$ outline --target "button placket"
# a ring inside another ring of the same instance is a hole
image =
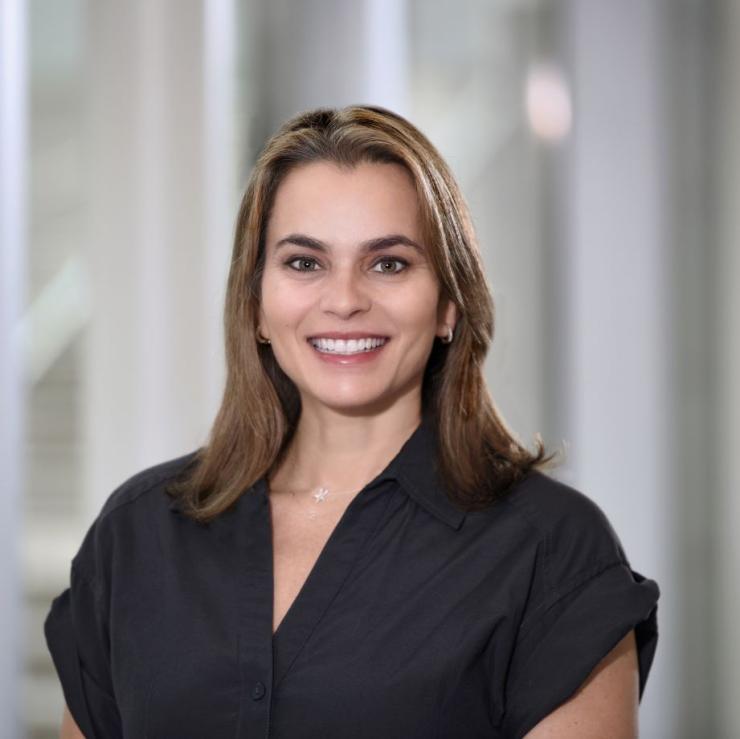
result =
[[[239,739],[268,738],[270,733],[273,671],[272,618],[273,597],[271,531],[270,514],[264,478],[244,493],[241,501],[244,512],[243,539],[244,547],[241,557],[243,576],[240,583],[240,610],[241,632],[239,638],[239,658],[243,690],[238,735]]]

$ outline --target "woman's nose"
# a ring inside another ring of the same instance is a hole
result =
[[[371,302],[367,287],[363,282],[363,277],[354,266],[342,268],[335,268],[325,281],[321,302],[321,308],[327,312],[332,312],[344,317],[351,315],[355,311],[368,309]]]

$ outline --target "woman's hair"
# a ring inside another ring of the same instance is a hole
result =
[[[438,467],[454,502],[468,511],[488,507],[532,468],[548,466],[555,454],[547,456],[538,433],[536,454],[527,450],[506,425],[487,389],[482,368],[494,334],[494,308],[469,211],[457,184],[446,163],[428,139],[404,118],[382,107],[356,105],[339,109],[319,108],[295,115],[269,140],[255,164],[239,208],[225,302],[226,381],[222,402],[205,445],[198,449],[183,475],[170,486],[169,493],[179,497],[182,510],[196,521],[209,521],[225,511],[256,481],[276,468],[287,448],[301,413],[299,390],[279,366],[269,345],[257,342],[261,279],[265,260],[265,233],[277,190],[290,170],[310,162],[326,161],[348,170],[361,163],[395,163],[411,174],[420,206],[422,236],[441,287],[442,298],[452,299],[459,315],[452,344],[435,341],[425,372],[422,387],[422,412],[432,417],[438,441]]]

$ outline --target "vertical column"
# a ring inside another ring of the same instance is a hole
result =
[[[718,691],[719,735],[732,736],[740,726],[740,706],[737,689],[740,679],[740,649],[737,638],[737,623],[740,612],[740,537],[737,532],[740,521],[740,454],[740,383],[740,292],[737,287],[740,276],[740,213],[737,208],[740,197],[740,142],[736,133],[740,112],[740,5],[733,0],[721,1],[721,73],[718,82],[719,135],[717,141],[719,200],[716,307],[718,319],[716,345],[719,351],[716,358],[717,452],[712,461],[718,462],[719,496],[717,511],[717,629],[710,623],[695,624],[696,629],[709,629],[715,638],[719,660],[716,683]],[[695,491],[700,497],[704,491]]]
[[[671,498],[668,414],[669,402],[668,260],[662,224],[664,119],[662,107],[660,69],[659,2],[628,0],[619,3],[573,0],[569,7],[576,124],[570,154],[568,220],[569,242],[566,318],[570,349],[567,370],[569,473],[579,486],[603,507],[619,533],[635,569],[657,579],[663,587],[660,605],[660,643],[640,718],[644,736],[677,736],[678,727],[672,726],[678,646],[674,635],[675,577],[668,554],[671,535],[666,514],[677,502]]]
[[[204,85],[204,151],[205,173],[204,228],[205,269],[203,286],[207,299],[204,307],[207,324],[211,327],[204,336],[203,350],[205,358],[205,414],[200,425],[204,433],[220,403],[225,379],[224,348],[224,337],[221,329],[226,283],[240,193],[237,175],[236,127],[237,113],[236,80],[236,15],[235,0],[204,0],[204,37],[203,71]]]
[[[363,0],[359,3],[348,3],[341,0],[310,0],[296,4],[290,0],[273,0],[267,7],[266,32],[270,42],[265,44],[264,99],[267,114],[264,122],[266,133],[271,133],[275,126],[299,111],[320,106],[338,107],[350,104],[374,104],[389,107],[403,114],[406,106],[406,3],[386,0]]]
[[[672,300],[667,311],[671,321],[671,390],[673,398],[669,412],[671,440],[671,505],[665,510],[671,527],[671,552],[677,579],[671,583],[678,605],[668,616],[675,625],[679,672],[675,677],[676,724],[682,737],[728,735],[728,730],[723,731],[719,711],[721,688],[718,673],[718,655],[727,653],[727,645],[718,637],[717,618],[720,583],[717,562],[721,560],[717,523],[720,513],[717,448],[718,433],[717,412],[723,401],[717,390],[716,364],[721,337],[717,330],[716,299],[718,292],[716,269],[718,248],[717,209],[717,153],[721,151],[716,125],[716,112],[723,95],[716,74],[721,45],[718,41],[716,3],[679,0],[663,13],[661,31],[666,41],[665,91],[669,102],[665,140],[667,148],[667,218],[665,236],[670,253],[669,273],[672,286]]]
[[[407,8],[405,0],[364,0],[364,84],[361,90],[362,97],[357,102],[381,105],[395,111],[402,115],[409,115],[408,107],[408,71],[407,44],[409,40],[409,30],[407,26]]]
[[[165,0],[156,3],[136,0],[125,3],[92,4],[91,206],[92,218],[88,250],[93,297],[92,320],[87,337],[86,472],[91,514],[115,485],[141,468],[190,450],[203,443],[222,391],[222,286],[225,282],[237,199],[233,142],[233,0]]]
[[[28,166],[27,135],[28,128],[27,9],[25,0],[0,0],[0,410],[0,483],[2,490],[0,497],[0,591],[3,597],[0,612],[0,713],[2,719],[2,732],[8,736],[18,736],[20,732],[20,709],[22,701],[18,676],[22,671],[20,646],[22,642],[22,593],[19,531],[23,520],[22,509],[24,413],[24,384],[19,327],[25,300],[27,236],[27,172]]]

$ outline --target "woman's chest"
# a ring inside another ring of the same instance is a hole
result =
[[[271,503],[271,521],[273,580],[273,608],[272,629],[275,633],[306,583],[334,530],[341,519],[346,507],[327,507],[323,510],[290,505],[290,501],[280,501]]]
[[[142,736],[216,737],[257,735],[294,738],[316,736],[454,736],[443,729],[472,718],[491,735],[491,697],[503,675],[496,665],[506,665],[513,602],[496,584],[495,566],[485,578],[471,566],[470,556],[485,558],[490,571],[490,551],[475,554],[455,542],[441,526],[429,532],[379,496],[311,529],[288,517],[272,516],[265,506],[255,512],[249,528],[214,528],[201,536],[161,542],[168,555],[157,561],[131,561],[129,583],[119,578],[114,589],[113,672],[124,724]],[[479,736],[471,725],[467,736]]]

